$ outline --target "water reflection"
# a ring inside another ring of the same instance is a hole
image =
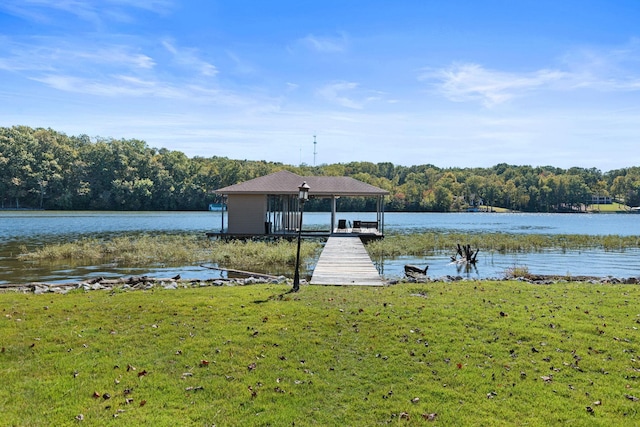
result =
[[[467,263],[454,263],[456,266],[457,274],[460,275],[464,274],[467,278],[470,278],[475,271],[475,276],[480,276],[476,265],[475,264]]]
[[[404,256],[395,258],[377,259],[375,264],[385,266],[381,273],[386,277],[403,277],[405,264],[413,264],[422,266],[429,265],[428,276],[434,278],[458,275],[465,277],[481,279],[492,278],[498,279],[504,277],[510,269],[526,267],[531,274],[551,275],[610,277],[638,277],[640,273],[640,249],[634,248],[621,251],[607,251],[600,249],[585,249],[573,251],[561,250],[549,250],[533,253],[515,253],[481,252],[477,259],[476,265],[461,265],[451,262],[450,254],[445,252],[419,257]]]

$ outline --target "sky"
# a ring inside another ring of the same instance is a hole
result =
[[[357,162],[388,162],[404,166],[431,164],[440,167],[489,167],[501,163],[518,165],[595,168],[605,171],[640,165],[640,1],[632,0],[217,0],[1,0],[0,5],[0,126],[20,125],[49,128],[71,135],[87,135],[93,138],[142,139],[151,147],[181,151],[188,155],[312,165]]]

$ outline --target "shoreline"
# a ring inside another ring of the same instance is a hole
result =
[[[65,294],[74,290],[90,291],[99,290],[119,290],[126,291],[147,290],[158,288],[169,290],[176,290],[182,288],[200,287],[241,286],[260,284],[291,284],[292,279],[282,276],[270,278],[250,276],[246,278],[206,279],[182,279],[178,277],[168,278],[153,278],[145,276],[132,276],[108,279],[101,278],[78,282],[57,283],[34,282],[18,284],[12,283],[0,284],[0,293],[14,292],[23,294],[30,293],[36,294],[55,293]],[[620,284],[631,285],[640,284],[640,277],[632,277],[622,278],[611,276],[600,277],[594,276],[530,275],[518,277],[486,278],[480,279],[458,276],[446,276],[435,278],[426,276],[410,277],[386,280],[385,286],[390,286],[406,283],[421,284],[463,282],[471,282],[475,283],[490,282],[518,281],[538,285],[550,285],[562,283],[584,283],[605,285],[610,284]],[[302,285],[309,285],[304,279]]]

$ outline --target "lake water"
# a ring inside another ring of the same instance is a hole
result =
[[[214,212],[94,212],[0,211],[0,283],[40,281],[53,282],[65,282],[100,276],[138,275],[145,274],[157,277],[165,277],[180,273],[184,278],[203,278],[220,277],[221,273],[196,266],[153,266],[145,268],[132,268],[113,265],[94,265],[81,267],[29,265],[16,260],[20,245],[34,247],[45,243],[69,241],[81,237],[115,233],[152,232],[162,233],[181,232],[202,233],[221,230],[223,217],[226,225],[226,213]],[[640,235],[640,215],[610,214],[507,214],[485,213],[385,213],[385,234],[433,231],[491,232],[555,234],[622,235]],[[456,275],[472,278],[486,278],[501,277],[506,269],[525,265],[531,273],[631,277],[640,276],[640,250],[635,248],[622,251],[607,251],[596,249],[563,252],[559,251],[516,254],[480,253],[476,268],[469,271],[461,271],[449,262],[450,253],[442,253],[427,257],[374,260],[381,273],[387,278],[402,277],[404,264],[429,265],[429,277]],[[307,212],[304,216],[304,229],[329,229],[330,213]],[[338,217],[350,220],[375,220],[375,213],[340,213]],[[314,265],[310,265],[305,275],[310,275]],[[278,272],[293,276],[292,272]]]

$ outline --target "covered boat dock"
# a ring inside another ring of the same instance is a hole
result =
[[[301,176],[289,171],[284,170],[275,173],[216,190],[216,194],[224,199],[228,216],[228,225],[222,224],[220,232],[207,233],[209,237],[226,238],[293,238],[297,237],[300,215],[300,201],[298,197],[298,187],[305,181],[310,188],[309,197],[331,199],[331,215],[328,230],[301,230],[304,237],[326,237],[337,234],[344,236],[357,236],[365,239],[380,238],[384,236],[384,196],[389,195],[388,191],[349,177],[335,176]],[[372,221],[348,221],[340,218],[337,209],[337,200],[342,197],[367,197],[376,199],[376,219]],[[223,209],[221,218],[225,218]]]

